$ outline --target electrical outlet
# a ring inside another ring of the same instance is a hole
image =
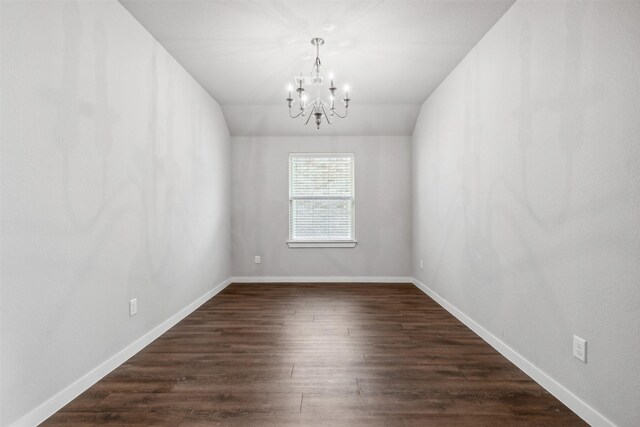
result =
[[[420,259],[419,262],[420,268],[422,271],[423,267],[423,259]]]
[[[254,263],[256,264],[260,264],[261,262],[261,257],[259,256],[255,256],[254,259]]]
[[[136,315],[137,313],[137,298],[135,298],[129,301],[129,315],[130,317]]]
[[[587,347],[586,348],[587,341],[575,335],[573,337],[573,356],[578,359],[585,363],[586,363],[586,353]]]

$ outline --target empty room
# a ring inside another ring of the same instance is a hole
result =
[[[8,427],[55,426],[640,426],[640,0],[373,0],[363,1],[249,0],[0,0],[0,425]]]

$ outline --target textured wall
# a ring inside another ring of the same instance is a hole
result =
[[[233,270],[234,276],[329,276],[408,277],[410,272],[410,205],[410,137],[356,137],[232,137],[232,144],[232,224]],[[355,248],[289,248],[286,244],[288,237],[288,156],[290,152],[354,152],[355,157],[356,237],[358,244]],[[262,255],[262,264],[254,264],[254,255]]]
[[[2,330],[2,425],[7,425],[30,411],[230,276],[229,170],[230,166],[229,134],[219,106],[117,2],[2,2],[1,64],[2,116],[1,145],[2,189],[1,314]],[[128,299],[138,297],[138,315],[128,318]]]
[[[423,105],[413,137],[413,275],[613,422],[628,426],[640,425],[640,286],[640,2],[539,2],[519,1],[510,9]],[[588,340],[588,364],[584,364],[571,356],[573,333]]]

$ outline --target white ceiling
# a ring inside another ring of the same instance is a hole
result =
[[[281,105],[283,117],[287,117],[285,88],[295,75],[308,74],[315,58],[314,47],[309,43],[312,37],[323,37],[326,41],[320,52],[324,72],[334,72],[338,88],[347,82],[350,87],[350,114],[363,105],[369,104],[371,109],[391,112],[374,119],[395,123],[382,123],[382,129],[392,130],[393,134],[411,134],[420,105],[511,5],[515,0],[365,1],[314,1],[292,0],[281,1],[215,0],[119,0],[123,5],[185,68],[224,108],[232,135],[273,134],[308,134],[316,128],[291,120],[269,130],[251,124],[265,122],[268,118],[253,118],[245,125],[241,117],[231,118],[233,114],[242,116],[242,105]],[[375,132],[368,117],[369,127],[355,119],[349,126],[349,134]],[[253,107],[254,114],[260,115],[261,109]],[[339,129],[346,120],[333,125]]]

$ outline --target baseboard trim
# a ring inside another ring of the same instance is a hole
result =
[[[141,350],[225,288],[233,281],[229,278],[214,287],[203,295],[160,324],[101,364],[36,408],[13,423],[11,427],[35,426],[41,423],[112,371]]]
[[[413,277],[412,283],[451,314],[463,323],[500,353],[573,411],[585,421],[593,426],[614,426],[616,425],[550,376],[529,361],[512,348],[465,314],[437,293]]]
[[[239,276],[230,278],[233,283],[346,283],[405,283],[403,284],[412,283],[412,277],[362,276]]]

